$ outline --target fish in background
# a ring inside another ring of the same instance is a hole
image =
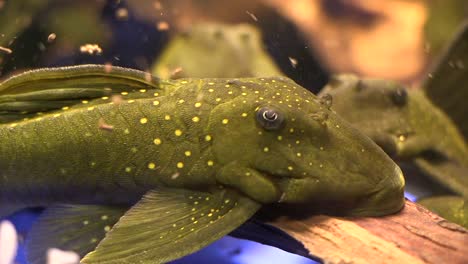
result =
[[[227,234],[249,219],[262,205],[278,203],[304,206],[304,210],[328,203],[340,208],[343,215],[376,216],[395,213],[404,206],[404,178],[400,169],[376,144],[329,110],[331,102],[317,97],[287,78],[193,79],[162,80],[140,71],[104,65],[84,65],[71,67],[39,69],[11,77],[0,84],[0,215],[4,216],[23,208],[33,206],[47,207],[28,235],[26,246],[30,263],[43,263],[46,249],[55,248],[77,252],[85,263],[163,263],[196,251]]]
[[[338,114],[372,139],[393,158],[402,163],[409,163],[416,167],[422,174],[433,182],[431,188],[436,189],[440,186],[444,186],[443,194],[452,196],[446,197],[429,198],[421,201],[424,205],[445,217],[467,227],[468,211],[468,149],[467,145],[468,131],[468,114],[466,103],[468,96],[468,24],[465,23],[454,38],[443,55],[434,65],[420,89],[407,89],[398,83],[381,79],[360,78],[351,74],[345,74],[335,75],[327,86],[320,92],[319,96],[332,95],[334,104],[333,109]]]
[[[279,76],[283,75],[263,46],[261,33],[255,27],[248,24],[240,24],[232,25],[217,23],[201,23],[195,25],[187,31],[174,36],[163,51],[153,66],[152,73],[157,76],[164,79],[191,78],[224,78],[257,77]]]

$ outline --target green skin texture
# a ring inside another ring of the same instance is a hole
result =
[[[422,170],[425,176],[429,177],[462,197],[468,197],[468,149],[463,137],[451,119],[428,99],[423,90],[407,89],[394,82],[380,79],[360,79],[356,76],[349,74],[335,75],[329,84],[321,91],[320,95],[329,94],[333,97],[333,110],[372,139],[396,160],[411,162]],[[395,103],[393,98],[400,90],[406,90],[407,94],[406,103]],[[437,157],[432,160],[426,157],[426,153],[436,153]],[[443,212],[457,211],[448,207]],[[460,215],[447,218],[458,220]],[[456,222],[462,225],[466,219]],[[449,215],[445,212],[443,217]],[[440,202],[436,207],[440,208]],[[447,206],[451,204],[447,202]]]
[[[293,204],[306,203],[312,208],[317,201],[342,202],[345,215],[376,216],[397,212],[404,204],[404,179],[400,169],[379,147],[330,110],[314,95],[287,78],[273,78],[211,79],[183,79],[175,81],[146,80],[157,88],[123,93],[119,102],[106,97],[71,105],[69,109],[50,111],[34,117],[25,113],[27,120],[4,121],[0,128],[0,205],[14,205],[18,208],[35,205],[47,206],[59,203],[130,206],[148,191],[167,187],[190,191],[208,191],[218,186],[239,191],[239,196],[261,205],[280,202]],[[94,74],[102,84],[115,76],[148,77],[143,73],[113,66],[111,75],[104,66],[87,65],[75,67],[45,69],[19,75],[0,84],[0,108],[2,99],[20,98],[21,93],[51,87],[78,86],[87,82],[79,79]],[[256,118],[257,110],[263,107],[275,108],[284,118],[283,126],[275,130],[266,130]],[[328,118],[318,121],[313,118],[318,113],[328,114]],[[65,92],[52,89],[50,93],[56,96]],[[106,128],[99,124],[102,120],[113,128]]]
[[[466,200],[461,197],[457,196],[440,196],[436,197],[432,197],[419,200],[420,201],[417,202],[446,219],[452,222],[457,223],[463,227],[468,228],[468,204]]]
[[[176,78],[231,78],[265,76],[276,76],[283,75],[264,49],[260,32],[255,28],[247,24],[230,25],[211,23],[195,24],[189,31],[176,35],[169,43],[158,59],[152,70],[153,74],[163,79]],[[172,72],[179,67],[182,71],[171,76]],[[226,66],[228,61],[229,67]]]

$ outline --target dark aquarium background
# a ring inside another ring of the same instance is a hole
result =
[[[184,34],[196,23],[204,22],[230,24],[246,23],[257,28],[262,35],[261,44],[282,73],[316,94],[328,81],[331,74],[339,72],[355,73],[362,76],[385,78],[401,82],[411,87],[417,87],[423,78],[430,62],[438,54],[466,15],[465,0],[417,0],[413,1],[393,0],[364,1],[354,0],[240,0],[236,1],[212,0],[83,0],[79,1],[63,0],[0,0],[0,74],[3,79],[12,74],[39,67],[60,66],[95,63],[121,66],[150,71],[171,39],[178,34]],[[307,264],[316,262],[278,249],[253,242],[230,237],[225,238],[194,254],[173,262],[179,264],[213,263],[236,264]],[[42,211],[41,207],[22,211],[8,217],[14,224],[20,236],[20,249],[16,259],[17,263],[27,264],[21,244],[31,225]],[[430,194],[417,179],[408,189],[407,196],[410,200]],[[223,67],[236,67],[227,59]]]

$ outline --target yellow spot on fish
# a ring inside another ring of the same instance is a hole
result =
[[[134,100],[128,100],[128,103],[134,103],[136,101]]]
[[[200,121],[200,118],[198,116],[194,116],[192,119],[192,121],[196,123]]]
[[[292,172],[293,168],[292,166],[288,166],[287,168],[290,172],[291,170]]]
[[[88,107],[87,110],[90,111],[94,110],[94,107]]]
[[[121,95],[128,95],[128,92],[121,92]]]
[[[146,92],[146,89],[140,89],[139,92],[144,93]]]
[[[42,117],[39,117],[34,120],[38,121],[41,121],[42,119]]]
[[[160,93],[156,92],[153,94],[155,97],[159,96],[159,94]]]
[[[105,232],[111,231],[109,230],[111,229],[110,226],[105,226],[104,229]]]
[[[151,169],[155,169],[156,166],[154,162],[153,164],[152,162],[148,164],[148,168]]]
[[[164,119],[166,120],[170,120],[171,119],[170,115],[165,115]]]
[[[216,102],[220,102],[221,100],[221,98],[216,98],[215,100]]]
[[[205,137],[205,141],[211,141],[212,139],[211,135],[206,135]]]
[[[131,152],[136,153],[137,152],[137,148],[136,147],[132,147],[131,150]]]
[[[222,124],[226,124],[230,121],[227,119],[223,119],[222,122]]]
[[[181,84],[187,84],[189,82],[187,81],[183,80],[185,81],[181,81]]]
[[[188,151],[188,150],[184,152],[185,156],[189,157],[190,155],[191,157],[191,151]]]
[[[248,114],[246,113],[242,113],[241,116],[243,117],[247,117]]]
[[[240,94],[244,95],[242,96],[246,96],[248,94],[244,92]]]
[[[297,157],[301,157],[303,155],[300,153],[296,153]]]
[[[294,131],[294,128],[290,128],[289,131],[291,133],[295,132]]]
[[[157,106],[158,105],[161,103],[158,101],[153,101],[153,105]]]
[[[231,86],[228,84],[226,84],[225,87],[228,88]]]
[[[201,106],[201,103],[200,102],[196,102],[194,106],[197,108]]]
[[[148,121],[148,119],[146,118],[141,118],[140,121],[141,124],[146,124]]]
[[[107,220],[108,218],[108,216],[106,215],[102,215],[101,218],[101,220]]]
[[[89,223],[88,219],[87,221],[86,219],[84,222],[83,220],[83,225],[88,225]]]
[[[230,201],[230,199],[227,199],[223,202],[226,204],[228,204]]]
[[[214,83],[213,82],[209,82],[208,85],[214,85]]]
[[[182,135],[182,131],[178,129],[177,128],[174,132],[175,135],[177,136],[181,136]]]
[[[268,147],[264,147],[263,151],[266,152],[270,151],[269,150],[269,148]]]
[[[210,213],[206,216],[211,217],[214,215],[211,213]]]
[[[153,141],[155,145],[160,145],[162,142],[160,138],[155,138]]]
[[[280,135],[277,137],[278,141],[280,141],[284,138]]]
[[[246,176],[251,176],[251,173],[250,172],[246,172],[245,175]]]
[[[106,96],[105,96],[100,98],[104,100],[106,100],[110,98]]]
[[[125,170],[127,173],[131,172],[132,168],[131,170],[131,167],[126,167]]]
[[[214,93],[214,89],[210,89],[212,88],[208,89],[208,92],[212,93],[213,91]]]
[[[128,128],[127,127],[124,131],[124,134],[129,134],[130,132]]]
[[[63,107],[62,106],[62,110],[68,110],[70,108],[67,106]]]
[[[321,146],[319,149],[323,151],[324,149],[325,148]]]
[[[86,104],[90,101],[85,100],[82,101],[83,104]]]
[[[185,100],[184,99],[180,99],[178,102],[181,104],[185,102]]]
[[[61,115],[59,114],[54,114],[53,117],[59,117]]]
[[[213,166],[214,164],[215,163],[211,160],[208,160],[207,163],[208,166]]]

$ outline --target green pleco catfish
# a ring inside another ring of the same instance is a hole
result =
[[[170,78],[174,79],[190,77],[205,78],[227,78],[271,76],[275,76],[282,75],[279,69],[264,48],[260,32],[253,26],[246,24],[231,25],[215,23],[201,23],[193,26],[189,31],[176,35],[170,42],[156,62],[152,71],[156,76],[167,79]]]
[[[322,90],[320,96],[332,96],[334,100],[333,110],[371,138],[389,154],[399,161],[410,162],[422,171],[424,175],[462,197],[468,197],[468,161],[467,130],[468,118],[465,100],[468,95],[468,64],[468,27],[466,23],[443,55],[437,62],[425,81],[422,90],[406,89],[401,85],[394,82],[380,79],[362,79],[350,74],[343,74],[334,76],[329,84]],[[453,203],[446,203],[447,209],[443,212],[458,212],[457,209],[449,208]],[[461,219],[459,214],[448,219]],[[444,203],[438,203],[437,207]]]
[[[436,213],[442,217],[450,221],[458,224],[468,229],[468,204],[467,200],[459,196],[436,196],[422,199],[417,202],[426,207],[430,210]]]
[[[46,250],[51,247],[76,251],[83,258],[81,263],[163,263],[189,254],[226,235],[251,217],[262,205],[271,203],[302,204],[313,207],[316,201],[334,201],[348,215],[378,216],[397,212],[404,204],[404,179],[400,169],[377,145],[329,110],[329,101],[319,99],[287,78],[187,79],[164,81],[143,72],[116,67],[93,65],[42,69],[17,75],[0,84],[0,213],[4,215],[26,206],[43,206],[48,207],[27,238],[28,259],[33,263],[43,263]]]

